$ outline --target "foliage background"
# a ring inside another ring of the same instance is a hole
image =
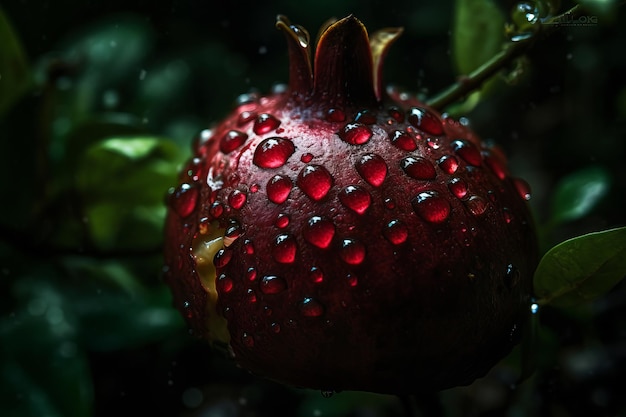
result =
[[[208,2],[184,0],[157,3],[138,0],[33,2],[18,0],[0,6],[9,22],[0,22],[0,182],[3,195],[0,210],[0,415],[7,416],[84,416],[88,415],[247,416],[402,416],[403,403],[394,397],[345,392],[328,399],[315,392],[293,389],[252,377],[189,336],[160,279],[163,202],[195,134],[228,112],[237,96],[254,88],[266,93],[274,83],[287,80],[287,59],[283,36],[273,26],[279,12],[312,32],[329,17],[354,13],[372,30],[387,26],[403,26],[406,31],[387,56],[386,80],[411,91],[432,95],[456,80],[455,57],[481,55],[479,41],[460,52],[452,48],[457,1],[342,1]],[[529,52],[525,71],[513,86],[499,81],[466,115],[484,139],[494,139],[509,153],[512,171],[531,183],[536,217],[544,250],[565,239],[589,232],[625,225],[626,71],[624,9],[603,14],[593,8],[598,25],[563,28],[551,37],[540,39]],[[418,398],[419,410],[428,416],[626,415],[626,401],[618,388],[626,366],[626,286],[622,283],[596,302],[565,311],[545,307],[536,320],[542,322],[534,357],[538,372],[513,390],[520,368],[517,352],[473,386],[449,390],[432,397]],[[479,9],[464,25],[483,25],[486,36],[498,36]],[[515,2],[500,1],[495,8],[508,19]],[[573,206],[580,209],[578,214],[565,214]]]

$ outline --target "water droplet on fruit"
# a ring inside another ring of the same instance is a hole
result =
[[[268,199],[272,202],[278,204],[282,204],[288,197],[291,191],[293,185],[291,181],[288,177],[281,175],[276,175],[269,180],[266,187]]]
[[[306,241],[315,246],[322,249],[328,248],[331,243],[335,233],[335,226],[331,221],[318,216],[313,216],[308,221],[303,231],[303,235]]]
[[[358,284],[358,278],[355,274],[349,273],[346,277],[347,282],[350,287],[356,287]]]
[[[324,307],[321,303],[314,299],[306,296],[300,304],[299,308],[302,315],[306,317],[318,317],[324,314]]]
[[[252,303],[256,303],[257,301],[257,297],[255,291],[250,288],[249,288],[246,293],[246,295],[248,302]]]
[[[213,134],[214,132],[210,129],[203,129],[195,136],[193,140],[191,145],[192,151],[196,151],[208,143],[214,138]]]
[[[414,107],[409,110],[408,115],[408,119],[409,123],[423,131],[432,135],[439,135],[443,134],[443,128],[442,124],[438,118],[431,113],[424,109],[418,107]]]
[[[184,183],[178,186],[170,196],[170,205],[179,216],[183,218],[188,217],[195,209],[199,193],[198,189],[192,185]]]
[[[216,219],[220,217],[223,213],[224,209],[223,205],[219,202],[215,201],[217,202],[212,203],[212,204],[209,209],[209,213],[212,217]]]
[[[391,243],[395,245],[399,245],[403,243],[407,240],[408,236],[408,228],[400,220],[394,219],[388,223],[383,232],[384,237]]]
[[[247,201],[247,197],[246,193],[240,190],[236,189],[229,194],[228,199],[229,204],[233,209],[237,209],[238,210],[242,208],[246,202]]]
[[[270,327],[273,333],[280,333],[281,329],[280,325],[278,323],[274,322],[272,323],[271,323]]]
[[[468,191],[468,186],[465,180],[458,178],[452,178],[448,183],[448,187],[451,193],[457,198],[462,199],[467,195]]]
[[[430,180],[436,178],[436,173],[435,168],[430,161],[424,158],[418,157],[406,157],[402,159],[400,164],[405,173],[409,176],[415,179],[424,180]]]
[[[228,293],[232,290],[233,286],[233,282],[231,278],[224,274],[221,274],[218,278],[216,284],[217,290],[223,293]]]
[[[281,228],[281,229],[286,227],[289,225],[290,219],[288,215],[283,213],[280,213],[277,217],[274,223],[276,227]]]
[[[254,347],[254,340],[253,336],[245,332],[242,335],[242,342],[245,347],[250,348]]]
[[[227,154],[233,151],[239,147],[244,144],[248,137],[248,135],[242,132],[235,130],[230,130],[221,138],[220,145],[220,151]]]
[[[330,108],[332,109],[329,109],[326,115],[326,120],[330,122],[344,122],[346,117],[345,114],[342,110],[334,108]]]
[[[255,251],[253,243],[248,239],[247,238],[244,242],[244,247],[243,245],[244,253],[248,255],[253,255]]]
[[[480,166],[482,162],[482,157],[479,150],[477,149],[475,145],[465,140],[458,139],[452,142],[451,145],[452,149],[466,162],[471,165],[476,166]]]
[[[360,123],[349,123],[341,130],[337,133],[340,138],[344,141],[350,144],[355,145],[361,145],[366,143],[369,141],[373,134],[370,128]]]
[[[485,213],[489,205],[489,203],[483,198],[479,196],[474,195],[469,198],[465,203],[466,206],[472,214],[476,216],[480,216]]]
[[[459,166],[459,163],[456,157],[449,155],[447,156],[443,156],[443,157],[439,159],[438,164],[441,169],[445,172],[449,174],[454,174],[457,170]]]
[[[229,248],[221,248],[216,254],[214,258],[213,262],[216,268],[222,268],[226,266],[230,261],[232,257],[232,250]]]
[[[395,209],[396,205],[394,200],[392,199],[394,198],[385,198],[384,201],[385,207],[390,210],[391,210]]]
[[[251,267],[247,269],[246,276],[248,280],[249,281],[255,281],[257,276],[257,273],[256,268],[252,267]]]
[[[250,187],[249,189],[251,193],[255,193],[259,191],[259,185],[255,183],[255,184],[250,185]]]
[[[253,130],[257,135],[261,135],[269,132],[279,127],[281,122],[277,118],[270,114],[266,113],[261,113],[263,114],[259,114],[254,123]]]
[[[395,131],[388,133],[392,144],[400,149],[408,152],[413,151],[418,148],[412,136],[408,133],[404,131],[399,130],[395,130]]]
[[[250,92],[248,93],[240,94],[236,99],[236,104],[240,106],[244,105],[245,104],[258,103],[259,99],[259,94],[255,92]]]
[[[532,303],[530,306],[530,310],[531,314],[535,315],[539,313],[540,309],[540,308],[539,304],[535,303]]]
[[[355,165],[357,171],[361,176],[361,177],[371,185],[377,187],[382,185],[386,177],[388,168],[383,158],[375,154],[364,154]]]
[[[349,238],[342,241],[342,245],[340,251],[340,256],[342,260],[348,264],[353,265],[357,265],[363,262],[366,252],[364,244],[357,240]]]
[[[486,156],[484,159],[485,163],[500,180],[504,180],[507,174],[505,166],[496,158],[492,156]]]
[[[359,214],[363,214],[369,207],[371,202],[371,197],[368,191],[361,187],[353,185],[350,185],[343,188],[339,194],[339,198],[342,204]]]
[[[524,180],[520,178],[515,178],[513,181],[515,186],[518,193],[523,199],[527,201],[531,199],[531,194],[530,185]]]
[[[272,137],[264,140],[260,143],[255,150],[253,158],[253,163],[260,168],[278,168],[284,165],[289,158],[295,151],[295,147],[292,141],[281,137]]]
[[[355,121],[363,124],[368,125],[375,124],[377,121],[377,116],[371,111],[366,109],[364,110],[359,111],[355,117]]]
[[[302,153],[300,160],[304,163],[308,163],[313,159],[313,155],[310,153],[304,153],[303,155]]]
[[[318,284],[322,282],[323,282],[324,278],[323,272],[317,267],[312,267],[309,272],[309,276],[312,282]]]
[[[395,106],[389,107],[388,112],[388,113],[396,122],[401,123],[404,121],[404,114],[401,109]]]
[[[300,172],[296,182],[299,188],[310,198],[317,201],[325,197],[330,189],[333,181],[331,175],[326,168],[320,165],[306,165]]]
[[[504,207],[503,210],[503,216],[506,223],[509,224],[512,222],[513,218],[513,216],[510,210],[506,207]]]
[[[508,264],[506,268],[505,283],[506,287],[510,289],[511,288],[515,286],[519,281],[521,275],[519,269],[512,264]]]
[[[240,237],[243,231],[239,223],[235,221],[231,221],[228,227],[226,228],[223,241],[225,247],[229,247],[234,241]]]
[[[296,257],[297,247],[296,241],[294,237],[290,235],[286,234],[281,234],[276,237],[273,252],[273,256],[276,261],[280,263],[286,264],[293,263]]]
[[[416,213],[425,220],[432,223],[439,223],[445,221],[449,216],[451,209],[449,202],[434,191],[427,191],[419,194],[411,201],[412,205]]]
[[[242,111],[238,116],[237,123],[238,127],[242,127],[257,117],[257,113],[253,111]]]
[[[265,276],[261,279],[260,284],[260,289],[263,294],[276,294],[281,292],[287,289],[287,283],[283,278],[271,275]]]

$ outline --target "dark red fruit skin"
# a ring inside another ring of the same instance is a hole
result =
[[[468,127],[394,91],[383,97],[333,94],[338,100],[321,99],[319,90],[304,96],[293,81],[293,62],[290,88],[263,98],[251,96],[211,131],[194,143],[194,157],[180,175],[180,185],[171,195],[166,223],[165,278],[173,292],[175,303],[197,335],[209,338],[208,317],[222,316],[228,320],[229,350],[238,364],[256,374],[301,387],[329,390],[357,390],[401,394],[468,384],[482,376],[516,344],[527,315],[538,248],[528,207],[519,189],[524,183],[510,176],[502,152],[486,145]],[[192,248],[214,222],[236,238],[215,259],[219,298],[216,306],[209,303],[199,277]],[[281,155],[286,161],[262,168],[261,148],[276,136],[292,142]],[[387,171],[381,184],[369,178],[360,161],[380,156]],[[278,174],[293,186],[284,202],[275,203],[267,187]],[[360,123],[373,133],[364,143],[357,144],[345,133],[351,123]],[[351,16],[338,23],[340,29],[352,36],[363,27]],[[370,201],[365,211],[349,207],[348,186],[358,189],[356,207]],[[232,129],[248,136],[231,150]],[[409,136],[408,145],[396,145],[399,130]],[[332,231],[332,239],[316,239],[316,230]],[[261,134],[267,121],[268,114],[280,122]],[[417,160],[419,169],[406,168]],[[316,70],[315,82],[324,77]]]

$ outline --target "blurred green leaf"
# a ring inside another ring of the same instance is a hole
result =
[[[3,364],[0,387],[0,408],[3,416],[36,416],[81,417],[90,415],[93,395],[88,364],[76,341],[76,320],[63,294],[45,279],[25,277],[18,281],[13,289],[21,308],[10,316],[0,319],[0,334],[2,341],[0,348],[0,354]],[[53,274],[49,270],[39,269],[36,275],[49,277]]]
[[[541,302],[563,307],[574,306],[580,303],[592,301],[607,292],[626,276],[626,227],[583,235],[566,241],[552,248],[541,260],[534,276],[534,289]]]
[[[590,213],[607,194],[609,190],[611,181],[610,175],[607,170],[601,167],[588,167],[569,175],[561,180],[556,187],[552,203],[552,223],[560,223],[579,219]]]
[[[90,147],[82,158],[75,174],[77,187],[84,205],[84,212],[93,241],[99,248],[155,248],[162,239],[161,230],[165,214],[164,200],[167,189],[175,183],[178,165],[182,162],[178,147],[166,139],[144,136],[137,137],[114,137],[103,140]]]
[[[595,15],[607,20],[614,20],[616,11],[619,4],[618,0],[576,0],[576,2],[586,10]]]
[[[31,73],[26,56],[19,39],[2,9],[0,7],[0,116],[2,116],[5,112],[21,95],[25,93],[32,84]]]

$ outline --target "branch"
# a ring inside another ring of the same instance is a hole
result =
[[[520,40],[507,42],[499,53],[494,56],[488,61],[468,75],[460,77],[457,82],[425,102],[430,106],[440,111],[447,106],[465,97],[470,93],[476,90],[486,81],[508,65],[517,58],[525,53],[540,35],[547,36],[555,32],[565,23],[569,22],[583,15],[584,11],[580,6],[576,5],[565,13],[545,20],[545,21],[538,23],[538,28],[535,33],[528,37]]]

